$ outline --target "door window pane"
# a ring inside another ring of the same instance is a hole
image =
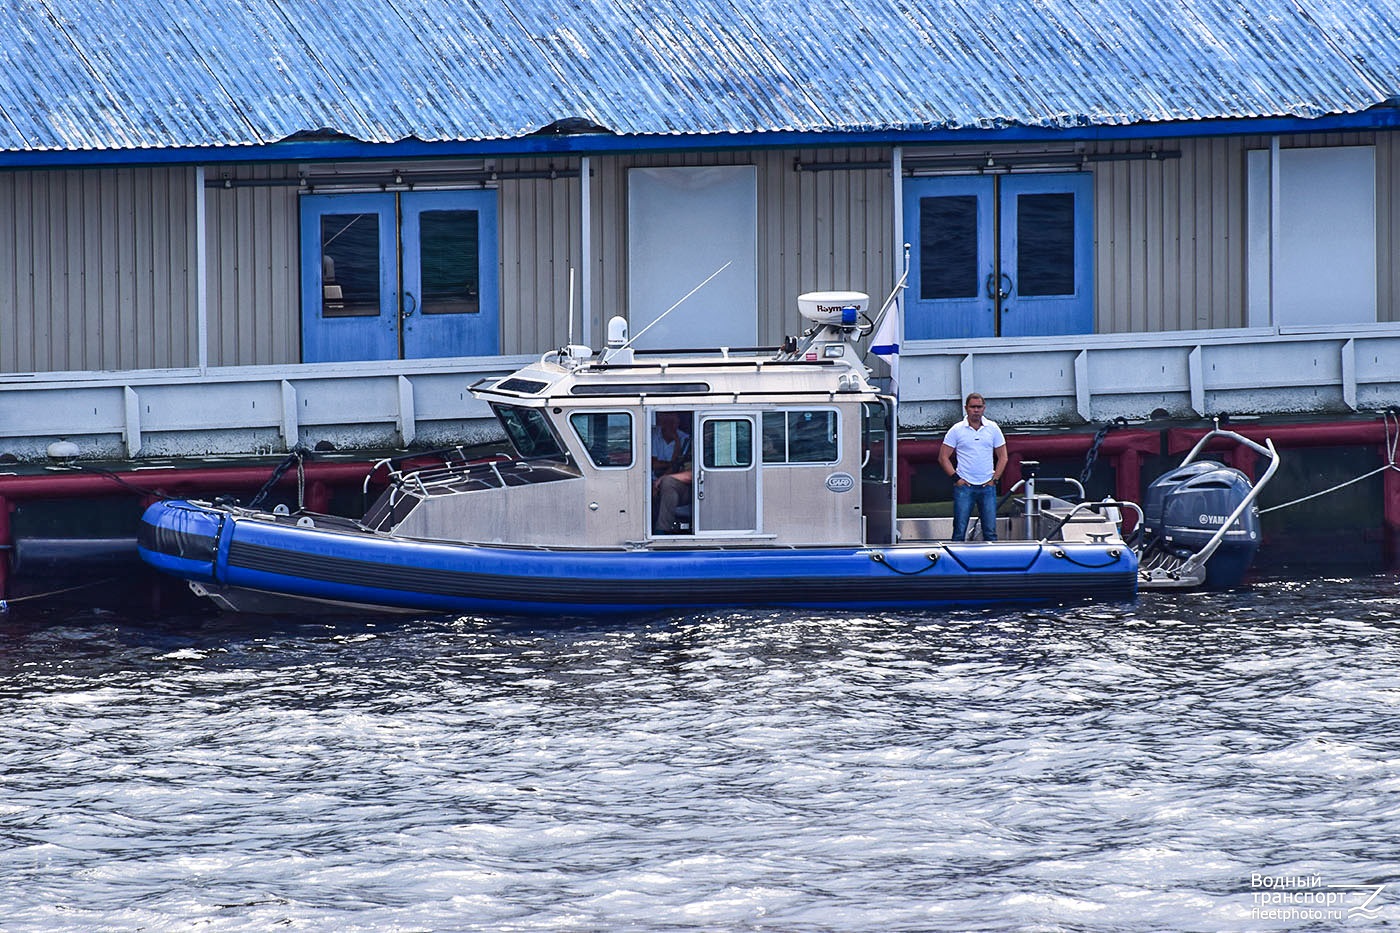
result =
[[[1075,258],[1074,197],[1071,193],[1019,194],[1017,206],[1017,263],[1016,290],[1022,296],[1046,296],[1073,295],[1075,291]]]
[[[919,204],[919,243],[920,299],[975,298],[978,294],[977,269],[977,245],[978,200],[975,194],[921,198]]]
[[[329,318],[367,316],[377,316],[380,312],[380,254],[379,215],[375,213],[326,214],[321,217],[322,316]]]
[[[479,213],[474,210],[435,210],[423,212],[420,217],[421,297],[421,314],[447,314],[478,313],[480,309]]]
[[[786,413],[779,411],[770,411],[762,413],[762,459],[764,463],[785,463],[787,459],[787,444]]]
[[[752,445],[752,423],[746,419],[715,419],[705,421],[703,425],[704,464],[706,469],[747,468],[753,464]]]

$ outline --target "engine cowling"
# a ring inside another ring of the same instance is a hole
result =
[[[1165,493],[1162,500],[1160,537],[1164,546],[1172,550],[1194,553],[1201,551],[1252,491],[1251,481],[1241,471],[1217,465],[1212,469],[1199,471],[1175,483]],[[1240,582],[1253,560],[1261,539],[1258,505],[1251,504],[1230,527],[1207,564],[1207,586],[1233,586]]]

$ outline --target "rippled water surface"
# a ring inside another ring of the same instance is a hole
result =
[[[1371,929],[1400,923],[1400,581],[1387,574],[1310,581],[1266,580],[1238,593],[1143,596],[1136,605],[1029,611],[875,615],[724,613],[567,628],[478,620],[133,620],[96,612],[0,619],[1,925],[4,929],[423,930],[1124,930]]]

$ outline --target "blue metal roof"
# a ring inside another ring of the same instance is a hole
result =
[[[572,0],[14,0],[0,5],[0,153],[38,155],[266,147],[284,140],[322,137],[367,144],[460,144],[519,139],[563,120],[579,121],[628,138],[801,136],[982,132],[1028,128],[1088,135],[1109,128],[1198,121],[1359,114],[1400,95],[1400,0]]]

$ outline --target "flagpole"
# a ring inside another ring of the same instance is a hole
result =
[[[904,266],[902,274],[884,303],[870,331],[871,339],[862,357],[862,362],[866,359],[875,343],[874,337],[878,334],[886,318],[896,305],[897,300],[907,286],[907,280],[910,268],[910,244],[904,243]],[[897,334],[896,338],[902,337],[902,334]]]

